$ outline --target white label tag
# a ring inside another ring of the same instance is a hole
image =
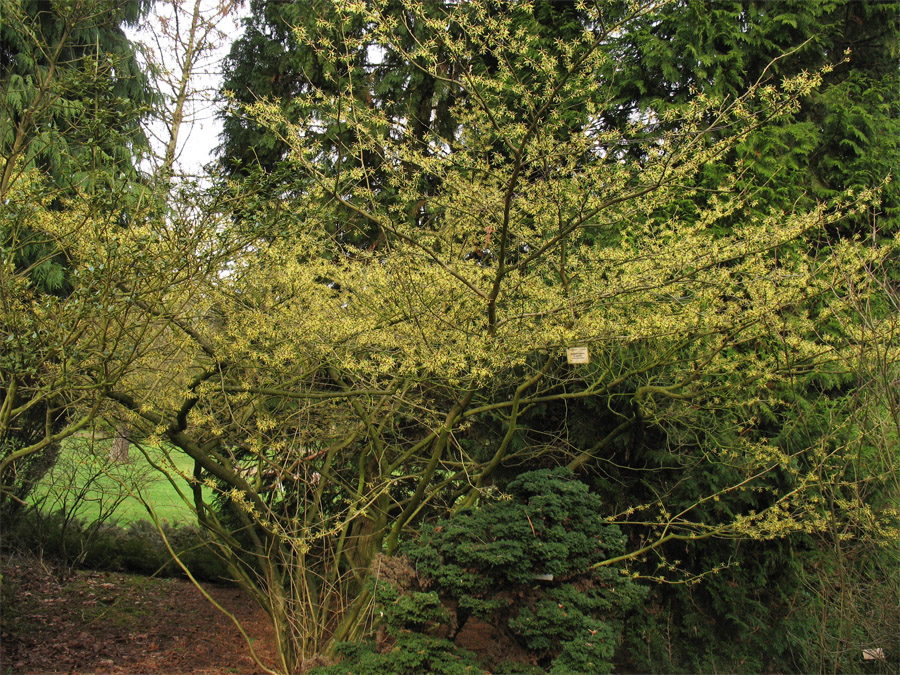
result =
[[[589,356],[588,347],[574,347],[566,349],[568,364],[585,364],[589,363]]]
[[[884,652],[883,648],[873,648],[871,649],[863,649],[862,652],[863,660],[885,660]]]

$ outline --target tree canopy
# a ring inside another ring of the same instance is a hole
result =
[[[25,2],[4,0],[2,6],[3,21],[0,25],[0,81],[3,91],[0,119],[0,150],[3,159],[0,192],[5,195],[14,171],[36,163],[63,186],[81,186],[111,172],[135,175],[135,159],[147,146],[141,122],[154,98],[147,73],[139,67],[133,43],[124,35],[125,26],[136,24],[149,5],[145,1],[52,3],[39,0]]]

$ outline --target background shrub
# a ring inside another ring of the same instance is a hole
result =
[[[342,673],[473,672],[475,661],[452,642],[473,615],[520,646],[517,659],[478,665],[503,672],[610,672],[614,653],[621,640],[623,615],[643,599],[647,592],[616,568],[591,569],[593,563],[624,552],[625,539],[617,527],[604,521],[602,500],[565,468],[524,473],[508,484],[500,498],[438,522],[402,548],[409,561],[405,567],[395,559],[382,559],[374,588],[376,616],[381,617],[380,636],[370,643],[342,646],[337,653],[341,663],[314,671],[321,675]]]
[[[77,567],[149,575],[176,576],[183,574],[182,570],[172,559],[155,526],[147,521],[137,521],[121,526],[113,522],[88,521],[59,511],[51,514],[43,514],[36,509],[29,509],[9,528],[4,529],[3,548],[24,550],[53,560],[69,571]],[[228,577],[227,566],[215,553],[204,533],[192,526],[163,523],[162,528],[172,547],[195,577],[212,581],[222,580]]]

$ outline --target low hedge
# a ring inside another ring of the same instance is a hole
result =
[[[171,557],[155,525],[147,521],[141,520],[122,525],[112,522],[91,522],[78,518],[68,518],[62,510],[48,515],[32,508],[23,514],[10,526],[3,529],[3,547],[9,550],[18,549],[41,555],[69,568],[81,568],[162,576],[182,576],[184,572]],[[173,550],[196,578],[209,581],[221,581],[228,578],[227,566],[217,555],[207,536],[198,528],[188,525],[174,525],[163,522],[162,529]]]

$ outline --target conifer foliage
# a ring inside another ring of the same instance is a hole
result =
[[[57,3],[44,0],[3,0],[0,27],[0,107],[0,177],[0,192],[5,192],[17,168],[35,165],[48,172],[61,186],[86,188],[90,183],[123,175],[135,176],[135,158],[147,144],[140,123],[153,99],[148,75],[139,67],[134,44],[124,35],[125,26],[136,24],[149,5],[142,0]]]

